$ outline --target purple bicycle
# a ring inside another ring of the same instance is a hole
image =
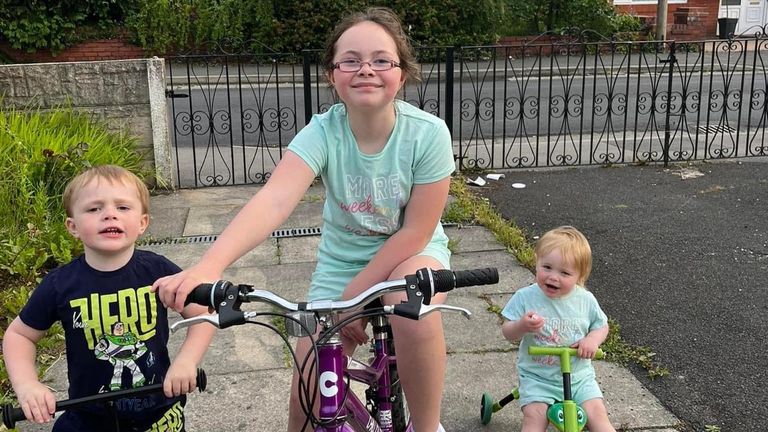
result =
[[[269,291],[257,290],[249,285],[235,285],[226,281],[200,285],[191,292],[187,301],[213,307],[217,314],[192,318],[174,323],[172,331],[202,322],[208,322],[220,328],[249,323],[265,326],[277,332],[291,350],[288,338],[270,324],[255,320],[260,317],[284,316],[287,333],[292,336],[312,338],[314,355],[300,362],[291,351],[301,377],[308,376],[312,386],[302,378],[299,391],[303,409],[314,432],[408,432],[413,430],[408,418],[407,409],[397,372],[392,334],[386,315],[395,315],[416,320],[435,311],[451,311],[471,315],[468,310],[450,305],[429,305],[435,293],[446,292],[458,287],[492,284],[498,283],[498,273],[495,267],[463,271],[435,270],[424,268],[402,279],[378,283],[351,299],[343,301],[326,300],[301,303],[293,303]],[[370,318],[373,331],[372,358],[367,364],[344,355],[339,330],[348,323],[362,317]],[[261,302],[273,305],[284,312],[241,311],[240,306],[246,302]],[[408,299],[396,305],[381,305],[378,300],[385,294],[405,290]],[[349,387],[350,381],[360,382],[366,387],[364,404]],[[342,321],[338,322],[338,314],[343,312],[350,314]],[[319,396],[319,410],[316,415],[312,409]]]

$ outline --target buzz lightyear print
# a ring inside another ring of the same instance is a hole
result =
[[[126,369],[132,374],[132,387],[138,387],[144,385],[146,379],[135,361],[147,352],[145,344],[141,341],[131,332],[126,332],[123,322],[117,322],[112,327],[111,334],[103,334],[94,350],[96,357],[101,360],[108,361],[113,365],[113,373],[110,385],[110,390],[117,390],[121,388],[123,371]]]

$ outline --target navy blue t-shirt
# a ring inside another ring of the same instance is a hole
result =
[[[130,261],[123,268],[108,272],[97,271],[86,263],[83,255],[69,263],[51,271],[34,291],[18,317],[27,325],[42,332],[48,329],[56,322],[60,320],[65,331],[70,398],[77,398],[113,390],[130,388],[161,382],[170,366],[167,344],[169,335],[167,312],[155,293],[150,292],[151,284],[158,278],[179,272],[180,268],[164,257],[151,252],[136,250]],[[122,399],[114,403],[118,416],[123,419],[147,419],[165,411],[172,405],[185,398],[167,399],[161,393],[135,398]],[[104,414],[103,408],[93,407],[90,412]]]

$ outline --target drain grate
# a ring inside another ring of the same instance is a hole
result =
[[[149,246],[156,245],[181,244],[213,243],[218,237],[218,235],[202,235],[200,236],[193,236],[158,239],[151,239],[144,242],[140,242],[140,244]],[[270,236],[272,238],[287,238],[321,235],[321,228],[293,228],[291,229],[282,229],[274,231]]]
[[[711,134],[726,133],[735,133],[736,131],[734,128],[727,125],[706,125],[704,126],[698,126],[697,128],[700,132],[705,133]]]
[[[294,228],[292,229],[285,229],[277,230],[272,233],[270,237],[275,238],[288,238],[292,237],[315,236],[321,234],[321,228]]]
[[[151,239],[144,241],[138,243],[143,246],[180,244],[214,243],[219,235],[202,235],[200,236],[192,236],[171,238],[155,239]],[[290,238],[312,236],[317,236],[322,234],[322,228],[311,227],[313,228],[302,228],[280,229],[273,232],[270,236],[272,238]],[[454,227],[459,225],[455,223],[448,223],[442,222],[443,227]]]

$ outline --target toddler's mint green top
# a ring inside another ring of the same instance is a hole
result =
[[[561,298],[551,299],[544,294],[536,283],[516,291],[502,311],[503,317],[511,321],[516,321],[524,317],[527,312],[532,311],[544,318],[545,322],[543,328],[536,334],[527,333],[521,340],[518,352],[518,370],[522,381],[526,377],[557,383],[562,383],[562,375],[558,356],[529,356],[527,347],[531,345],[556,346],[569,346],[581,339],[591,331],[607,326],[607,317],[600,307],[594,295],[583,287],[576,286],[570,294]],[[572,381],[577,382],[594,377],[594,371],[590,359],[572,358]]]
[[[309,300],[326,299],[338,299],[349,281],[369,262],[385,241],[402,226],[405,208],[410,198],[413,185],[433,183],[449,176],[455,169],[450,133],[442,120],[403,101],[395,100],[396,123],[387,143],[381,151],[375,154],[365,154],[360,151],[350,128],[346,109],[343,104],[333,105],[327,112],[313,116],[311,122],[298,133],[288,148],[306,162],[316,175],[321,177],[326,190],[326,199],[323,212],[323,228],[318,253],[318,264],[312,279]],[[429,245],[423,253],[436,258],[448,269],[450,253],[447,248],[447,238],[438,222]]]

